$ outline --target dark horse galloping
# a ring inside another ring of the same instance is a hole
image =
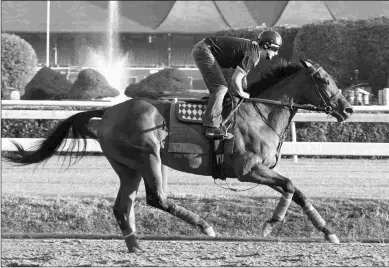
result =
[[[163,186],[164,178],[162,170],[166,166],[184,172],[203,175],[212,175],[210,155],[169,153],[167,146],[169,139],[169,115],[171,103],[164,101],[149,101],[137,99],[131,99],[106,109],[81,112],[70,117],[59,124],[49,137],[42,142],[36,151],[26,151],[17,143],[18,152],[5,157],[9,161],[25,165],[44,161],[53,155],[66,137],[72,138],[75,143],[81,138],[93,137],[98,140],[104,154],[120,178],[120,187],[113,210],[129,251],[134,252],[140,250],[135,233],[134,202],[141,179],[143,178],[146,190],[147,204],[171,214],[195,226],[199,226],[205,234],[215,236],[213,228],[198,215],[168,200]],[[347,119],[353,112],[352,106],[347,102],[328,73],[317,64],[300,59],[301,63],[289,63],[282,61],[271,68],[260,81],[252,84],[248,91],[251,97],[265,99],[285,104],[278,106],[273,104],[257,102],[246,98],[237,109],[231,131],[234,137],[233,153],[225,155],[226,177],[236,178],[240,181],[267,185],[282,194],[271,219],[265,222],[262,235],[267,236],[276,224],[282,221],[292,200],[299,205],[315,227],[322,232],[327,240],[334,243],[339,243],[337,236],[332,232],[323,219],[302,192],[293,185],[291,180],[271,170],[277,162],[277,148],[280,141],[280,134],[284,132],[300,107],[315,107],[336,118],[339,123]],[[92,117],[102,118],[98,131],[97,136],[86,127]],[[82,152],[76,151],[82,156]]]

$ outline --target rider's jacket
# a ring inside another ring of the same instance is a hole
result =
[[[255,66],[258,64],[260,57],[260,51],[258,43],[254,41],[247,39],[233,37],[217,36],[209,37],[204,39],[204,42],[208,47],[210,49],[216,60],[222,68],[235,68],[239,66],[247,73]]]

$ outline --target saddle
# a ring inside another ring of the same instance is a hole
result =
[[[228,139],[221,139],[217,140],[209,139],[204,136],[203,119],[206,109],[208,101],[208,97],[206,97],[201,99],[181,100],[172,103],[170,114],[169,139],[169,152],[196,154],[210,154],[212,161],[212,176],[214,179],[218,178],[224,180],[226,179],[224,165],[224,158],[225,154],[232,154],[233,150],[234,138]],[[224,100],[222,116],[223,120],[232,117],[235,111],[233,106],[236,106],[236,100],[227,96]],[[227,122],[226,127],[227,131],[231,131],[231,127],[234,121],[232,119],[231,122]]]

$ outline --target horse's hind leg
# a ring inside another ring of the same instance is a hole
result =
[[[323,232],[326,240],[332,243],[339,243],[339,239],[337,237],[335,233],[333,233],[331,229],[327,226],[325,221],[311,203],[301,191],[295,187],[295,191],[292,200],[303,209],[304,212],[312,223],[319,231]],[[282,188],[278,187],[271,186],[271,187],[282,194],[283,192]]]
[[[118,175],[120,179],[120,186],[116,200],[113,208],[113,212],[123,235],[126,244],[129,252],[136,252],[141,250],[137,242],[135,234],[136,229],[135,224],[135,213],[134,209],[135,201],[140,182],[142,178],[139,172],[135,170],[130,168],[123,164],[113,159],[114,158],[106,157],[115,171]]]
[[[200,227],[202,231],[206,234],[210,236],[215,236],[215,233],[211,225],[202,219],[196,214],[176,204],[170,203],[167,198],[163,185],[162,166],[160,158],[158,154],[154,153],[148,154],[142,154],[141,157],[143,164],[141,173],[145,184],[146,190],[147,204],[156,208],[160,209],[173,215],[195,226],[196,227]]]

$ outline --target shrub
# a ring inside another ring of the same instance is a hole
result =
[[[38,59],[35,51],[30,44],[23,39],[16,35],[12,34],[2,33],[1,36],[1,76],[2,89],[8,87],[16,88],[20,92],[20,96],[24,94],[24,89],[27,84],[36,72],[37,63]]]
[[[66,98],[69,92],[72,84],[66,77],[58,72],[47,67],[42,67],[27,85],[25,89],[25,93],[22,97],[22,99],[27,100],[39,100],[62,99]]]
[[[377,17],[366,20],[350,21],[343,22],[350,28],[350,34],[352,37],[353,42],[357,47],[358,55],[356,63],[356,66],[359,70],[359,78],[368,82],[371,87],[372,85],[373,93],[377,94],[378,90],[389,86],[389,17]]]
[[[365,123],[351,122],[340,125],[339,123],[333,122],[297,122],[296,127],[297,141],[302,142],[361,142],[384,143],[389,143],[389,129],[386,123]],[[57,124],[63,120],[45,120],[41,119],[37,120],[17,119],[2,119],[1,132],[2,137],[17,138],[40,138],[47,137]],[[89,124],[91,130],[96,132],[99,125],[100,120],[91,120]],[[289,128],[286,132],[285,141],[291,141],[291,133]]]
[[[97,71],[91,68],[80,71],[77,78],[73,84],[68,95],[68,99],[78,99],[89,100],[108,97],[115,97],[120,94],[118,90],[110,86],[106,78],[101,74]]]
[[[356,47],[350,38],[349,34],[349,30],[342,22],[336,21],[323,21],[315,23],[307,24],[302,27],[296,36],[294,43],[294,54],[293,58],[298,58],[309,59],[320,64],[335,80],[337,82],[338,86],[342,88],[350,86],[350,80],[344,80],[345,77],[353,77],[353,73],[356,65],[357,53]]]
[[[370,85],[374,94],[380,89],[387,86],[388,73],[389,69],[389,17],[377,17],[366,20],[349,20],[325,21],[304,25],[296,36],[294,44],[294,57],[308,58],[322,65],[337,81],[338,86],[342,88],[350,86],[354,82],[349,79],[355,75],[353,75],[355,69],[359,69],[359,79],[367,81]]]
[[[125,91],[125,95],[132,97],[138,97],[157,98],[161,96],[165,96],[168,94],[173,94],[184,92],[189,90],[189,82],[188,78],[186,74],[180,70],[176,68],[165,68],[156,73],[150,75],[145,78],[138,83],[131,84],[127,87]]]

